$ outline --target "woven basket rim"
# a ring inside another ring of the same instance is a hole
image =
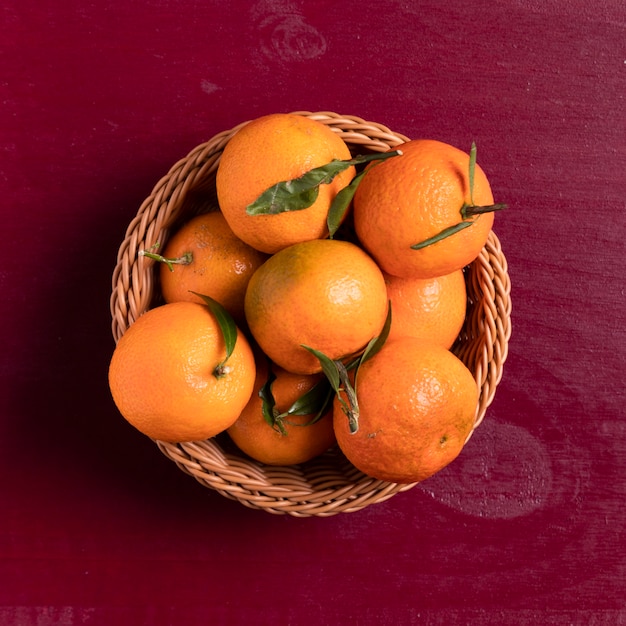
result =
[[[336,449],[306,464],[281,468],[265,466],[224,445],[219,436],[206,441],[177,444],[155,441],[158,449],[181,469],[205,486],[250,508],[299,517],[324,516],[356,511],[410,489],[418,483],[400,484],[374,480],[354,469]],[[198,190],[210,190],[222,150],[230,138],[250,121],[245,121],[200,143],[174,165],[155,185],[128,226],[118,252],[113,275],[110,301],[111,329],[115,343],[135,320],[153,304],[158,288],[152,261],[138,254],[139,250],[149,248],[157,242],[164,244],[174,223],[189,211],[189,197]],[[454,351],[463,361],[474,364],[471,368],[480,390],[475,422],[470,437],[483,420],[501,379],[511,333],[511,288],[507,264],[499,239],[493,230],[478,258],[465,270],[469,296],[478,312],[468,322]],[[294,111],[293,113],[317,120],[339,133],[353,151],[385,151],[410,139],[406,136],[393,131],[381,124],[352,115],[342,115],[329,111]]]

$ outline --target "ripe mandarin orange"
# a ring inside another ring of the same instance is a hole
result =
[[[303,463],[321,454],[333,445],[335,441],[332,418],[332,404],[328,405],[325,414],[317,421],[310,423],[316,416],[316,412],[303,415],[286,414],[289,409],[318,383],[324,379],[321,375],[307,375],[293,374],[275,366],[272,368],[275,378],[271,384],[271,391],[275,404],[272,413],[276,423],[272,426],[263,416],[263,399],[258,393],[268,380],[268,367],[261,365],[265,359],[257,365],[257,376],[252,397],[237,420],[227,431],[234,443],[245,453],[252,458],[265,464],[282,466]]]
[[[447,274],[462,268],[478,256],[487,239],[494,220],[493,211],[464,219],[461,210],[465,203],[480,206],[493,205],[493,198],[489,183],[482,169],[476,164],[474,172],[473,195],[470,195],[468,154],[448,144],[433,140],[413,140],[398,146],[403,154],[371,166],[356,191],[353,204],[355,229],[361,243],[388,274],[404,277],[430,278]],[[470,226],[442,240],[420,249],[412,249],[413,245],[421,243],[462,221],[474,222]]]
[[[251,397],[255,376],[255,363],[251,348],[244,335],[239,332],[233,353],[222,367],[218,368],[226,356],[225,342],[215,317],[205,305],[189,302],[177,302],[154,308],[142,315],[127,330],[116,345],[109,367],[109,384],[114,401],[123,417],[141,432],[154,439],[175,442],[202,440],[213,436],[227,429],[237,418]]]
[[[463,270],[457,270],[449,274],[428,279],[412,278],[403,278],[384,273],[388,295],[392,309],[392,320],[389,337],[411,336],[432,341],[447,348],[451,348],[459,334],[464,323],[467,305],[467,295]]]
[[[302,344],[322,352],[332,359],[340,359],[361,350],[383,327],[388,307],[385,283],[382,273],[373,260],[359,247],[346,241],[325,239],[295,244],[271,256],[253,275],[248,285],[245,301],[245,312],[249,329],[262,350],[278,365],[291,372],[307,374],[321,371],[320,362]]]
[[[426,479],[453,461],[461,451],[474,423],[478,399],[478,389],[472,374],[453,353],[441,346],[412,337],[389,339],[379,352],[359,368],[356,378],[356,392],[359,406],[358,429],[354,434],[350,432],[346,415],[336,399],[333,418],[338,445],[350,462],[364,473],[376,479],[399,483],[412,483]]]
[[[261,117],[246,124],[229,140],[222,153],[216,175],[216,183],[219,205],[228,223],[239,238],[263,252],[272,253],[297,242],[325,237],[327,233],[326,220],[330,204],[338,192],[354,178],[355,170],[351,167],[341,173],[329,184],[321,184],[316,202],[306,209],[265,215],[248,215],[245,208],[269,188],[277,183],[297,178],[309,170],[326,164],[335,159],[346,160],[352,157],[345,142],[326,125],[305,116],[279,113]]]
[[[188,301],[203,302],[194,292],[209,296],[223,305],[240,324],[244,318],[244,300],[246,287],[252,273],[266,260],[267,256],[241,241],[232,231],[221,213],[216,211],[194,217],[171,236],[162,254],[165,260],[174,261],[170,266],[164,262],[160,268],[160,283],[165,302]]]

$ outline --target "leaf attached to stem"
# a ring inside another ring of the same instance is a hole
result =
[[[350,433],[354,434],[358,431],[360,413],[356,388],[358,369],[362,363],[371,358],[378,353],[386,341],[391,327],[391,303],[389,302],[387,317],[380,334],[368,343],[361,355],[349,361],[347,365],[341,360],[334,360],[320,351],[305,345],[302,346],[317,357],[320,362],[323,371],[342,408],[348,419]],[[356,370],[353,377],[354,383],[350,380],[349,370]]]
[[[226,351],[226,356],[214,369],[213,374],[216,378],[220,378],[224,376],[228,373],[229,369],[226,364],[233,352],[236,344],[237,336],[237,326],[229,312],[218,302],[212,298],[206,295],[191,291],[195,295],[201,298],[209,309],[214,315],[217,321],[224,340]]]
[[[253,202],[246,207],[246,214],[251,215],[259,215],[274,214],[305,209],[311,206],[317,200],[320,185],[330,183],[337,175],[350,167],[364,164],[372,161],[385,159],[401,154],[400,150],[357,156],[348,160],[335,159],[325,165],[310,170],[297,178],[279,182],[267,189]]]
[[[463,202],[460,210],[461,222],[449,226],[433,236],[411,246],[412,250],[419,250],[443,240],[459,232],[472,225],[475,221],[471,218],[481,214],[501,210],[507,208],[507,204],[479,205],[475,205],[473,198],[477,150],[475,142],[472,142],[469,157],[469,169],[468,173],[469,185],[470,203]]]

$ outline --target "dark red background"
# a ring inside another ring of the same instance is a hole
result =
[[[156,1],[137,2],[10,0],[0,10],[2,260],[0,266],[2,320],[0,374],[0,624],[253,624],[626,624],[626,479],[624,247],[626,215],[626,12],[622,0],[343,1]],[[122,420],[110,399],[105,373],[113,347],[108,306],[112,268],[125,228],[158,179],[194,146],[240,122],[266,113],[304,109],[354,114],[413,137],[433,137],[467,149],[473,139],[497,200],[511,205],[494,224],[510,266],[514,312],[509,359],[493,405],[461,457],[439,475],[385,503],[326,519],[298,519],[249,510],[197,484]]]

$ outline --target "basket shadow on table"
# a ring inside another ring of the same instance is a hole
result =
[[[55,246],[64,252],[55,259],[55,278],[39,289],[30,308],[24,314],[32,317],[23,326],[39,329],[24,340],[24,353],[33,355],[25,373],[17,375],[8,401],[13,419],[11,425],[11,445],[22,450],[21,459],[37,475],[44,470],[48,483],[68,492],[81,489],[111,493],[131,491],[144,501],[158,508],[165,492],[180,507],[194,506],[194,511],[211,506],[211,514],[241,508],[202,486],[181,472],[159,452],[154,443],[127,424],[116,409],[110,394],[107,378],[109,361],[114,348],[109,307],[112,273],[118,248],[131,217],[135,215],[139,202],[127,199],[137,194],[117,192],[117,196],[108,188],[101,193],[93,192],[91,198],[106,198],[107,204],[125,207],[114,215],[101,206],[83,206],[83,212],[90,217],[74,225]],[[143,189],[149,188],[150,181],[144,181]],[[218,501],[224,506],[214,507]]]

